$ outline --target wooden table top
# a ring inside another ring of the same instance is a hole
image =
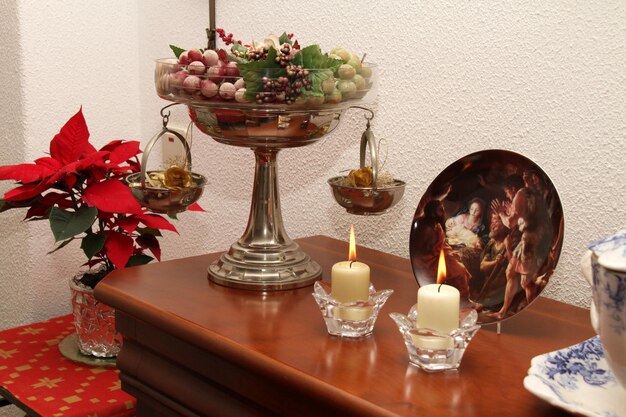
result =
[[[409,364],[402,336],[388,314],[393,311],[406,314],[415,301],[418,287],[413,276],[409,260],[359,246],[359,260],[370,265],[372,283],[379,289],[392,288],[394,292],[381,311],[372,336],[357,341],[328,336],[319,308],[311,295],[312,286],[294,290],[265,293],[222,287],[207,280],[207,267],[219,254],[205,255],[114,271],[97,287],[97,297],[127,315],[150,324],[187,343],[280,381],[288,381],[299,392],[335,406],[339,415],[380,416],[486,416],[504,413],[508,416],[551,416],[568,414],[536,397],[524,389],[522,383],[533,356],[572,345],[595,335],[590,325],[588,310],[540,297],[522,312],[502,323],[502,334],[497,334],[495,326],[483,326],[468,347],[459,370],[440,373],[426,373]],[[331,265],[347,257],[348,243],[319,235],[297,240],[302,249],[321,265],[324,279],[329,281]]]

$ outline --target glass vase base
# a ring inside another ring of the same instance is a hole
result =
[[[394,291],[390,289],[383,290],[377,292],[374,287],[370,284],[368,300],[358,301],[351,303],[341,303],[335,300],[331,297],[330,284],[326,282],[316,282],[314,285],[314,291],[313,295],[321,311],[329,334],[335,336],[349,338],[362,338],[371,335],[380,310]]]
[[[466,349],[476,332],[480,329],[480,325],[476,324],[478,316],[476,310],[471,310],[462,318],[460,327],[447,334],[440,333],[431,329],[416,328],[417,313],[415,304],[411,309],[408,316],[398,313],[390,313],[390,317],[394,320],[403,337],[408,355],[410,364],[428,372],[438,372],[458,369]]]

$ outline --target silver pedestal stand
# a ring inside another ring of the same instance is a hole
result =
[[[224,286],[262,291],[283,290],[307,286],[321,278],[321,268],[294,242],[288,237],[282,219],[276,157],[281,149],[303,146],[314,143],[339,125],[340,116],[347,107],[318,110],[311,109],[261,108],[228,106],[220,107],[202,102],[188,104],[191,118],[199,129],[219,142],[230,145],[251,148],[254,152],[256,164],[250,213],[246,229],[242,237],[224,254],[208,268],[209,279]]]

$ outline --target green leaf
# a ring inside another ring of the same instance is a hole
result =
[[[154,260],[154,258],[150,256],[142,254],[138,254],[140,255],[132,255],[127,263],[125,267],[128,267],[142,265],[146,264]]]
[[[291,39],[289,39],[288,35],[286,32],[282,32],[284,33],[279,37],[279,42],[281,46],[285,43],[292,45],[292,43]]]
[[[248,63],[249,61],[248,59],[230,54],[226,55],[228,56],[229,62],[236,62],[238,66],[244,64]]]
[[[167,215],[170,219],[177,220],[178,220],[177,214],[175,213],[168,213]]]
[[[311,89],[309,90],[304,89],[302,93],[306,96],[324,96],[322,84],[325,80],[333,77],[333,71],[329,69],[324,69],[322,70],[314,70],[310,71],[309,75],[309,79],[311,82]]]
[[[183,52],[185,52],[185,49],[170,44],[169,46],[172,50],[174,53],[177,59],[178,59]]]
[[[137,228],[135,231],[141,235],[151,235],[159,237],[162,237],[162,233],[157,229],[148,227],[145,227],[141,228]]]
[[[72,238],[66,240],[52,250],[47,253],[47,254],[51,254],[57,251],[66,246],[72,241],[74,240],[73,236]]]
[[[328,54],[322,53],[319,45],[310,45],[297,52],[292,62],[299,62],[295,65],[300,65],[310,70],[309,75],[309,79],[311,82],[311,90],[303,90],[303,95],[308,96],[323,96],[322,83],[325,80],[333,77],[333,73],[337,70],[342,63],[342,61],[328,56]]]
[[[103,234],[88,233],[82,240],[81,244],[81,248],[85,254],[88,259],[90,259],[99,252],[103,249],[107,237]]]
[[[247,54],[248,50],[247,48],[237,42],[235,42],[231,48],[231,51],[234,52],[239,52],[243,54]]]
[[[55,207],[52,208],[49,216],[50,224],[54,237],[57,242],[68,239],[84,232],[91,227],[97,216],[98,210],[94,207],[83,206],[78,211],[74,212],[68,211]]]
[[[246,98],[250,101],[255,101],[256,95],[257,94],[263,91],[263,84],[262,79],[265,75],[270,78],[276,78],[280,76],[286,76],[286,69],[280,66],[280,64],[276,62],[277,51],[274,47],[270,47],[266,59],[259,61],[250,61],[247,63],[237,65],[245,82],[246,88]]]
[[[298,51],[293,57],[291,63],[293,65],[297,65],[305,67],[303,65],[302,53],[301,55]]]
[[[0,199],[0,213],[9,209],[10,208],[6,202],[2,199]]]
[[[304,68],[313,69],[330,69],[334,72],[342,63],[342,61],[328,56],[328,54],[322,53],[320,47],[317,45],[309,45],[299,51],[296,55],[300,54],[302,57],[302,64]]]

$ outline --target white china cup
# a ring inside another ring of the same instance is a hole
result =
[[[591,322],[596,332],[600,337],[607,362],[612,371],[622,386],[626,389],[626,229],[606,238],[590,244],[589,249],[582,258],[581,265],[583,274],[591,286],[593,299],[590,312]]]

